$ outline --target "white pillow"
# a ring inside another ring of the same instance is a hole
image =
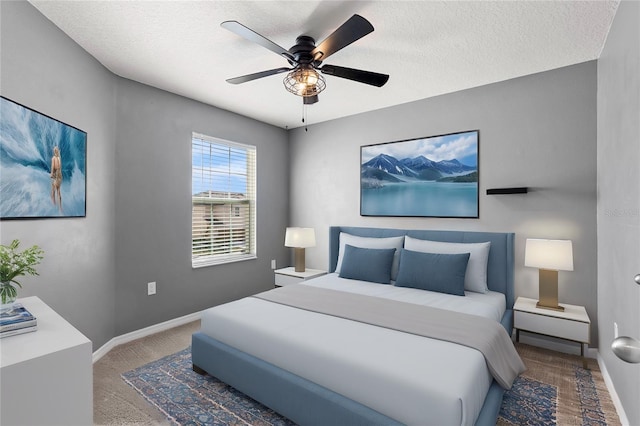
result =
[[[404,236],[379,238],[371,237],[363,237],[352,235],[347,233],[341,232],[339,238],[339,251],[337,264],[335,272],[340,273],[344,255],[345,247],[347,244],[355,247],[364,248],[372,248],[377,249],[392,248],[396,249],[393,260],[391,274],[391,279],[395,280],[398,272],[399,258],[399,254],[404,242]]]
[[[487,282],[487,266],[490,247],[491,242],[475,243],[458,243],[442,242],[418,239],[406,236],[404,249],[430,253],[447,254],[453,254],[470,253],[464,284],[465,290],[481,293],[485,293],[488,289]]]

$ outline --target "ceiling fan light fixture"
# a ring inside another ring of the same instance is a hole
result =
[[[354,14],[316,47],[315,38],[305,35],[301,35],[296,38],[296,44],[287,50],[265,37],[236,21],[225,21],[220,26],[283,57],[293,68],[284,67],[258,72],[226,80],[231,84],[240,84],[277,74],[288,72],[283,81],[286,90],[297,96],[303,97],[303,105],[310,105],[318,102],[318,94],[326,88],[326,83],[324,78],[320,73],[377,87],[382,87],[389,79],[388,75],[357,69],[326,64],[322,62],[335,53],[348,46],[375,30],[370,22],[358,14]]]
[[[326,88],[326,83],[324,77],[320,74],[311,66],[299,66],[286,75],[283,81],[285,88],[290,92],[298,96],[307,97],[316,96]]]

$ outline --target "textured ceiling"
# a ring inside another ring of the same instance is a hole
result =
[[[390,74],[389,82],[380,88],[326,75],[327,86],[318,103],[307,107],[307,123],[312,124],[591,60],[599,58],[619,1],[293,1],[31,1],[36,8],[106,67],[117,75],[282,127],[301,126],[302,99],[285,91],[280,74],[238,85],[224,82],[229,78],[289,65],[283,58],[220,27],[224,20],[236,20],[288,50],[300,34],[310,35],[320,42],[356,12],[371,22],[375,31],[331,56],[325,63]]]

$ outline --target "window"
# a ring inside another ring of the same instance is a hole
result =
[[[194,133],[192,137],[192,264],[193,268],[256,258],[256,147],[230,142]]]

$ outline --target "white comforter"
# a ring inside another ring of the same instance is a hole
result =
[[[409,425],[470,425],[474,423],[481,409],[492,378],[481,353],[471,348],[338,318],[306,311],[249,297],[204,311],[202,317],[202,331],[216,339],[370,407],[387,416]],[[420,290],[341,279],[334,273],[305,282],[305,284],[382,297],[470,313],[500,320],[505,309],[504,296],[500,293],[466,293],[466,297],[454,296]]]

